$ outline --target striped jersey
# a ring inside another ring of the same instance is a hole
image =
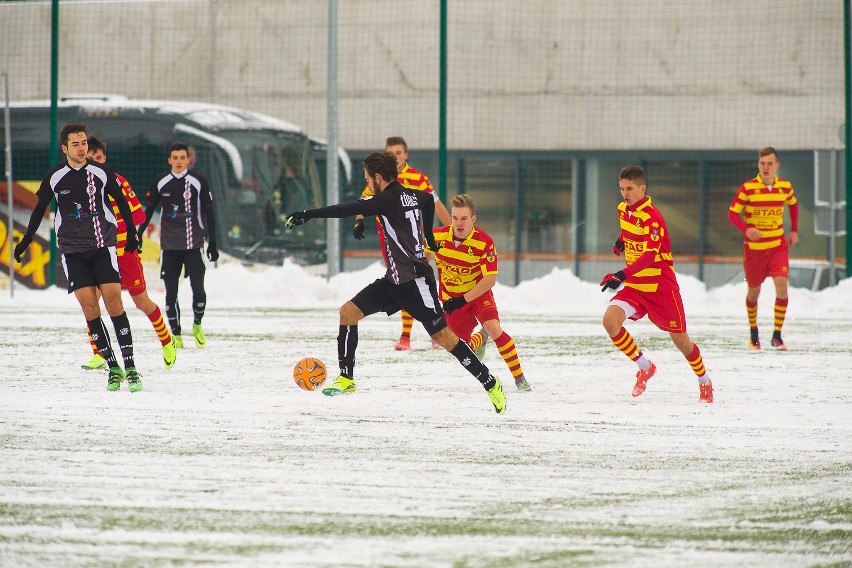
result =
[[[153,211],[159,203],[162,207],[160,224],[161,232],[160,240],[162,250],[188,250],[201,248],[204,244],[204,220],[208,209],[213,207],[212,197],[206,178],[188,169],[179,176],[170,172],[152,184],[147,193],[148,209]]]
[[[760,230],[761,238],[755,242],[744,238],[744,243],[752,250],[764,250],[778,247],[786,244],[784,237],[783,216],[785,203],[791,208],[791,216],[793,220],[792,231],[797,232],[797,214],[794,218],[793,207],[797,208],[797,202],[792,184],[787,180],[776,176],[774,183],[770,186],[765,185],[759,176],[743,183],[731,203],[729,211],[737,217],[744,211],[744,223],[746,228],[754,227]]]
[[[38,198],[48,204],[51,199],[56,198],[55,228],[58,248],[62,254],[83,252],[116,245],[117,221],[111,207],[107,206],[107,192],[117,195],[121,193],[114,173],[100,164],[90,161],[81,169],[74,169],[65,161],[47,172],[37,192]]]
[[[141,225],[145,220],[145,213],[138,198],[129,183],[127,179],[116,173],[116,179],[126,199],[132,213],[132,219],[135,226]],[[118,206],[113,198],[109,197],[112,208],[117,221],[117,239],[116,252],[117,256],[123,256],[127,237],[127,225],[120,213]]]
[[[646,196],[631,208],[623,200],[617,207],[621,230],[621,239],[624,244],[624,254],[628,268],[646,253],[654,253],[653,263],[631,275],[627,269],[628,277],[623,285],[645,292],[670,291],[679,290],[674,271],[670,240],[663,216],[653,204],[650,197]]]
[[[472,289],[484,276],[498,273],[498,262],[496,248],[492,239],[488,234],[475,226],[469,235],[462,241],[455,239],[452,226],[443,226],[433,230],[436,243],[440,242],[440,248],[435,254],[439,277],[439,291],[441,301],[460,296]]]

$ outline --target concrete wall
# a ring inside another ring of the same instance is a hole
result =
[[[742,149],[770,144],[787,149],[839,147],[838,128],[843,121],[842,2],[819,0],[718,0],[712,3],[657,0],[533,0],[519,1],[458,0],[449,2],[449,146],[466,149]],[[60,93],[110,92],[137,98],[202,100],[244,107],[288,120],[321,137],[326,131],[326,0],[226,0],[75,2],[60,3]],[[339,138],[344,147],[377,147],[389,133],[404,134],[414,148],[433,148],[438,146],[438,86],[439,4],[437,0],[340,0],[339,5]],[[13,100],[49,97],[50,9],[49,2],[0,2],[0,68],[11,72]]]

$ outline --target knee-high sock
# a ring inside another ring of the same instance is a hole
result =
[[[147,316],[157,334],[161,344],[165,346],[171,342],[171,335],[166,327],[159,307],[155,307],[155,310],[148,314]]]
[[[409,313],[404,310],[401,311],[402,326],[402,330],[401,337],[410,337],[411,332],[413,325],[414,319]]]
[[[785,319],[787,308],[789,300],[785,299],[776,298],[774,308],[774,331],[779,332],[782,330],[783,324]]]
[[[125,369],[131,368],[135,368],[132,335],[129,321],[125,311],[120,315],[112,318],[112,320],[116,334],[116,338],[122,355]]]
[[[180,310],[178,300],[178,281],[172,282],[168,280],[164,280],[165,290],[165,306],[166,314],[171,330],[174,335],[181,335],[180,314]]]
[[[109,367],[117,367],[118,365],[113,351],[108,333],[101,318],[99,317],[95,319],[87,321],[90,336],[97,347],[99,353],[106,361]]]
[[[203,280],[193,282],[191,278],[193,302],[193,324],[200,324],[204,316],[206,305],[206,292],[205,292]]]
[[[91,347],[94,355],[99,355],[99,350],[97,346],[92,337],[92,334],[89,328],[87,326],[87,332]]]
[[[757,327],[757,315],[758,305],[757,301],[752,302],[747,299],[746,302],[747,315],[750,328],[755,330]]]
[[[610,338],[613,344],[623,353],[629,358],[634,361],[638,361],[643,355],[643,354],[636,344],[632,337],[623,326],[616,335]]]
[[[486,390],[492,388],[495,383],[495,379],[490,376],[490,372],[486,366],[478,359],[467,343],[459,338],[457,345],[450,351],[468,372],[481,383]]]
[[[338,355],[340,374],[349,378],[354,378],[355,352],[357,348],[358,340],[358,325],[340,325],[338,339]]]
[[[523,375],[523,373],[517,353],[515,344],[512,338],[505,332],[502,335],[494,339],[494,342],[514,379]]]
[[[699,382],[706,383],[709,379],[699,348],[695,343],[693,349],[686,358],[696,376],[699,378]]]
[[[480,329],[480,330],[472,334],[470,338],[469,344],[472,350],[474,351],[480,347],[487,341],[489,337],[487,333],[484,329]]]

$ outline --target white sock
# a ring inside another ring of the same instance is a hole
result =
[[[710,378],[709,376],[706,372],[705,374],[699,377],[697,377],[699,384],[706,384],[710,383]]]
[[[641,370],[647,370],[651,368],[651,363],[649,359],[643,354],[635,361]]]

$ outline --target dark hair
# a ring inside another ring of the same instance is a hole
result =
[[[475,215],[475,207],[474,203],[472,199],[469,195],[465,194],[460,194],[453,197],[451,201],[451,207],[458,208],[469,208],[471,215]]]
[[[182,142],[175,142],[170,145],[168,149],[169,155],[173,152],[182,150],[187,152],[189,155],[189,148],[187,144]]]
[[[770,146],[762,147],[759,151],[759,158],[762,157],[768,156],[774,154],[778,159],[778,154],[775,148]]]
[[[397,136],[391,136],[386,139],[386,145],[385,143],[386,148],[390,146],[401,145],[406,153],[408,152],[408,147],[406,142],[403,137]]]
[[[86,124],[82,123],[71,123],[65,125],[60,131],[59,136],[61,145],[67,146],[69,135],[72,133],[85,133],[88,137],[88,130]]]
[[[398,175],[395,157],[388,152],[373,152],[367,156],[363,163],[365,169],[369,177],[373,177],[377,173],[381,175],[384,180],[388,182],[395,181]]]
[[[638,186],[647,185],[646,173],[642,167],[638,165],[632,165],[623,168],[619,174],[619,180],[626,179],[637,183]]]
[[[100,150],[105,154],[107,150],[107,145],[98,138],[93,135],[88,137],[88,153],[94,153]]]

